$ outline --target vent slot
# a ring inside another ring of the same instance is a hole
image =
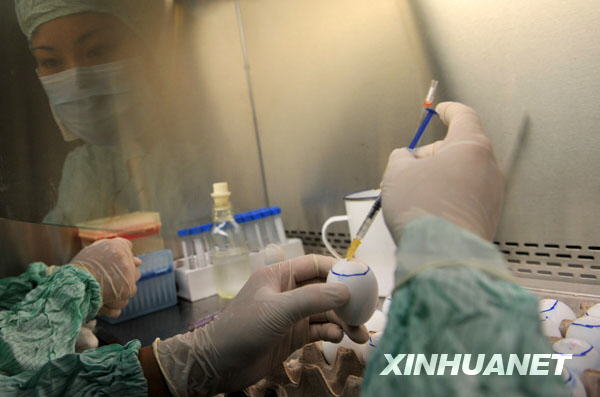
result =
[[[508,266],[517,276],[531,278],[538,278],[546,280],[556,280],[573,282],[575,291],[577,283],[593,284],[600,285],[600,257],[599,253],[600,245],[594,245],[580,244],[575,242],[562,245],[554,242],[542,243],[529,240],[522,242],[511,240],[506,242],[502,241],[495,242],[499,249],[505,256]],[[520,248],[514,249],[515,245]]]
[[[536,242],[529,239],[525,241],[495,241],[494,243],[505,257],[508,266],[517,277],[534,278],[542,280],[554,280],[573,283],[573,290],[577,291],[577,284],[587,284],[600,285],[600,244],[584,244],[573,242],[562,244],[554,242]],[[287,230],[288,236],[302,239],[306,252],[325,255],[330,255],[321,240],[321,235],[320,231]],[[349,233],[330,232],[328,236],[330,243],[340,254],[344,254],[352,241]]]

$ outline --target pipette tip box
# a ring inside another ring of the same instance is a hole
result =
[[[168,248],[137,256],[143,261],[139,268],[141,276],[137,283],[137,292],[129,301],[128,305],[124,308],[120,316],[116,318],[112,318],[101,315],[97,317],[111,324],[116,324],[160,310],[177,304],[177,297],[175,276],[172,252]]]

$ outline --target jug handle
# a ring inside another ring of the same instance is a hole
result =
[[[339,259],[343,259],[333,247],[332,247],[327,238],[327,228],[333,223],[345,221],[348,222],[348,215],[340,215],[338,216],[333,216],[327,219],[324,223],[321,230],[321,237],[323,243],[327,249],[335,258]]]

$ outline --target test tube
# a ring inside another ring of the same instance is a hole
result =
[[[275,243],[275,241],[272,241],[270,231],[269,233],[268,220],[269,212],[267,208],[262,208],[255,211],[257,215],[257,219],[256,224],[263,242],[265,247],[266,246],[271,243]]]
[[[210,252],[212,247],[211,246],[211,241],[208,233],[212,228],[212,223],[207,225],[203,233],[202,234],[202,239],[204,246],[205,250],[204,254],[204,258],[206,265],[210,265]]]
[[[280,207],[274,206],[276,207],[271,207],[274,214],[273,218],[274,220],[275,227],[280,244],[284,244],[287,242],[287,238],[285,232],[285,230],[281,216],[282,211]]]
[[[190,247],[188,250],[188,266],[190,270],[196,269],[198,266],[198,264],[196,252],[197,250],[195,241],[197,237],[196,236],[198,232],[198,227],[194,227],[189,229],[188,235],[189,235],[188,239],[188,243]]]
[[[180,237],[181,238],[181,242],[182,256],[184,266],[188,268],[190,267],[189,261],[190,255],[190,250],[188,249],[189,239],[189,229],[182,229],[177,232],[179,238]]]
[[[280,239],[277,233],[277,228],[275,222],[276,211],[275,211],[273,206],[264,210],[265,214],[264,223],[265,224],[269,243],[274,244],[280,244],[284,243]]]
[[[207,266],[205,254],[206,250],[201,234],[194,236],[195,259],[194,267],[191,269],[195,269],[199,267],[203,267]]]
[[[259,211],[250,211],[250,227],[252,230],[252,235],[256,237],[256,241],[258,249],[258,251],[262,250],[266,244],[261,232],[259,223],[261,218]]]
[[[211,230],[212,223],[202,225],[197,228],[197,232],[194,238],[195,258],[196,256],[197,267],[204,267],[208,266],[209,260],[209,254],[210,248],[207,235],[207,232]]]
[[[210,262],[209,255],[210,246],[207,234],[211,229],[213,223],[209,223],[185,229],[179,230],[177,233],[181,240],[182,257],[184,266],[191,270],[207,266]]]
[[[259,252],[262,248],[262,241],[256,230],[254,223],[255,218],[253,210],[248,212],[240,213],[235,215],[234,217],[237,223],[241,226],[248,245],[248,249],[253,252]]]

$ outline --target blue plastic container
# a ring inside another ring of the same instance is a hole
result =
[[[137,283],[137,292],[135,296],[130,299],[128,304],[123,310],[121,314],[118,318],[112,318],[101,315],[99,317],[108,323],[115,324],[151,313],[177,304],[177,299],[175,277],[172,252],[168,248],[137,256],[143,261],[140,267],[141,276]]]

